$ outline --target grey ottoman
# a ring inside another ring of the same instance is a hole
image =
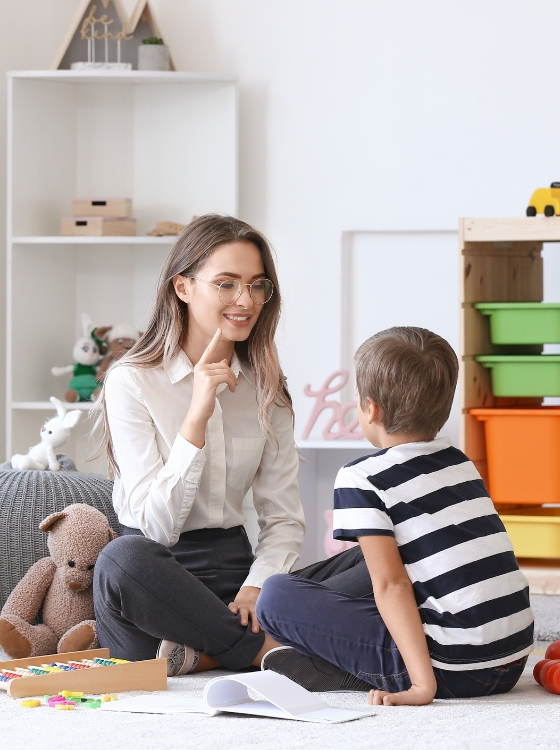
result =
[[[39,524],[45,517],[74,503],[87,503],[103,513],[116,533],[120,534],[122,530],[112,504],[113,481],[101,475],[77,472],[71,460],[60,454],[58,459],[64,469],[60,471],[14,471],[9,463],[0,464],[0,611],[14,587],[36,561],[49,555],[47,547],[47,534],[39,530]]]

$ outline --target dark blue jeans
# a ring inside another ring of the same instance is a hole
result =
[[[394,692],[410,689],[411,682],[403,660],[371,596],[352,596],[329,588],[328,581],[321,583],[294,575],[275,575],[266,581],[257,603],[257,614],[264,631],[281,644],[294,647],[297,651],[308,656],[318,656],[371,684],[373,688]],[[434,669],[438,687],[435,698],[460,698],[482,696],[506,692],[513,688],[522,674],[527,657],[506,666],[460,671]]]

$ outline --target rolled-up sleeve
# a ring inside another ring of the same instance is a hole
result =
[[[173,546],[176,542],[192,507],[206,460],[204,449],[198,449],[178,433],[165,462],[158,448],[154,423],[145,404],[131,368],[115,367],[110,371],[105,384],[105,397],[110,431],[116,460],[119,467],[119,480],[121,484],[120,507],[116,507],[117,513],[126,505],[127,516],[131,517],[145,536],[166,546]]]
[[[289,409],[274,405],[272,409],[272,424],[277,443],[271,440],[267,440],[259,467],[252,485],[253,501],[257,511],[260,530],[254,561],[244,585],[260,587],[269,576],[290,571],[299,558],[299,554],[305,530],[305,520],[299,494],[298,476],[299,458],[294,440],[292,416]]]

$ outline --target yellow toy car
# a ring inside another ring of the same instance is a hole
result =
[[[548,217],[556,215],[560,215],[560,182],[552,182],[549,188],[538,188],[532,195],[525,214],[529,217],[536,216],[536,214],[543,214]]]

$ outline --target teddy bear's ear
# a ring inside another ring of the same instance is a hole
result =
[[[111,541],[117,538],[118,536],[118,534],[111,528],[109,528],[109,541]]]
[[[52,526],[59,520],[67,516],[66,511],[61,511],[50,515],[41,522],[39,526],[40,530],[46,532],[50,531]]]

